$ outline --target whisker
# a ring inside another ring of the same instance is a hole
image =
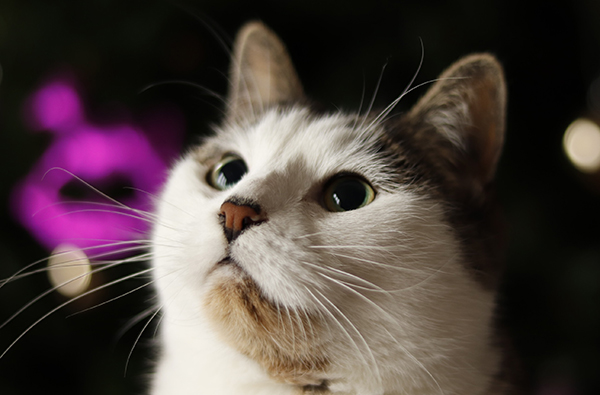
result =
[[[383,77],[385,70],[388,66],[388,62],[386,60],[386,62],[383,66],[372,98],[366,112],[362,122],[361,123],[359,129],[362,129],[371,111],[377,96]]]
[[[110,299],[102,302],[95,305],[74,313],[67,316],[67,318],[81,314],[95,309],[112,302],[118,300],[139,290],[149,286],[153,284],[154,282],[155,281],[150,281],[146,283],[131,290]]]
[[[371,123],[367,128],[369,131],[373,125],[377,123],[383,113],[387,114],[392,111],[403,97],[408,93],[410,88],[414,82],[421,70],[424,59],[424,45],[422,39],[420,39],[421,47],[421,56],[419,64],[416,71],[408,84],[399,97],[395,100],[382,111]],[[361,125],[361,129],[364,125],[364,121]]]
[[[371,348],[362,334],[347,316],[328,298],[316,289],[313,290],[338,313],[337,314],[343,318],[348,324],[352,328],[353,332],[357,334],[365,348],[371,360],[371,364],[366,360],[359,346],[344,326],[326,306],[316,296],[307,286],[304,287],[315,300],[331,317],[334,321],[344,332],[348,337],[356,349],[365,366],[369,368],[370,371],[373,366],[375,369],[375,374],[379,382],[381,378],[375,357]]]
[[[86,252],[93,249],[102,249],[116,247],[116,246],[133,244],[140,248],[144,247],[148,247],[152,245],[152,240],[146,239],[134,239],[122,240],[116,239],[94,238],[70,238],[64,241],[73,242],[86,242],[103,243],[101,244],[96,244],[85,247],[77,248]]]
[[[141,189],[133,187],[127,187],[127,188],[147,195],[157,201],[160,197],[162,203],[165,203],[178,210],[185,214],[190,216],[190,217],[194,218],[193,214],[188,212],[180,207],[170,202],[165,200],[164,198],[157,195]],[[159,218],[157,217],[159,216],[154,214],[154,217]]]
[[[2,286],[6,283],[19,280],[25,278],[29,277],[36,274],[48,272],[54,269],[59,268],[68,268],[86,266],[99,266],[106,265],[107,262],[97,262],[75,263],[81,261],[80,257],[66,262],[62,262],[58,265],[51,267],[47,266],[42,268],[33,270],[16,276],[12,276],[8,279],[2,281]]]
[[[365,366],[368,366],[368,363],[363,354],[363,353],[357,343],[344,326],[326,306],[317,297],[307,286],[304,286],[305,289],[309,294],[317,303],[322,308],[325,313],[330,316],[334,323],[342,330],[345,335],[350,341],[358,353],[358,355],[362,361]],[[322,298],[324,296],[321,294]]]
[[[397,249],[398,247],[397,245],[391,246],[379,246],[357,245],[312,245],[308,248],[319,249],[354,249],[375,250],[379,250],[388,251],[391,249]]]
[[[164,315],[162,315],[160,316],[153,334],[153,337],[156,337],[161,324],[164,317]],[[163,308],[163,306],[162,305],[157,308],[157,311],[161,311]]]
[[[149,246],[149,244],[143,244],[135,246],[120,248],[121,249],[99,252],[93,255],[89,255],[89,260],[98,260],[103,257],[109,257],[113,256],[147,249]],[[108,262],[115,261],[114,260],[102,260]],[[85,251],[85,248],[80,250]],[[121,259],[117,259],[117,261],[119,260]],[[103,247],[105,246],[100,246]]]
[[[115,210],[109,210],[103,211],[90,208],[84,208],[77,210],[72,210],[68,212],[59,214],[46,220],[55,219],[69,214],[85,212],[93,212],[95,211],[126,216],[153,224],[158,224],[170,229],[178,229],[178,228],[168,225],[165,222],[159,221],[159,216],[151,212],[126,206],[101,202],[87,201],[60,201],[48,205],[42,208],[32,215],[34,216],[51,207],[60,205],[75,204],[97,206],[109,208],[114,208]],[[155,199],[159,198],[156,195],[138,188],[132,187],[125,187],[129,189],[146,194]],[[168,204],[193,218],[194,216],[190,213],[173,204],[163,200],[162,202]],[[124,210],[133,212],[133,214],[127,212],[117,211],[119,210]]]
[[[296,338],[293,320],[292,319],[289,307],[288,306],[284,306],[287,317],[289,321],[289,325],[291,330],[292,348],[295,352],[296,348]],[[273,341],[277,342],[276,338],[273,337]]]
[[[33,216],[37,215],[47,209],[53,207],[64,205],[88,205],[99,206],[124,210],[131,211],[143,217],[151,218],[156,220],[157,216],[150,212],[143,210],[127,206],[123,207],[115,204],[93,201],[81,200],[63,200],[56,202],[52,203],[45,206],[34,213]]]
[[[309,338],[303,323],[302,319],[301,319],[297,309],[293,309],[295,320],[298,324],[300,328],[300,330],[306,342],[310,341],[309,340]]]
[[[332,251],[327,251],[327,253],[337,257],[345,258],[371,264],[389,269],[407,272],[414,273],[420,273],[421,270],[412,269],[404,267],[396,266],[383,263],[371,260],[364,258],[342,254],[337,253]]]
[[[43,263],[52,257],[48,256],[25,266],[6,279],[0,281],[0,289],[6,284],[15,280],[29,276],[36,273],[42,272],[47,270],[47,268],[41,269],[23,274],[22,273],[39,264]],[[120,241],[103,245],[91,246],[83,248],[78,249],[85,252],[95,249],[113,247],[113,246],[140,243],[143,241],[130,240],[132,241]],[[100,253],[89,257],[91,259],[96,259],[103,256],[114,254],[118,254],[126,252],[134,251],[137,249],[141,249],[146,248],[146,244],[142,246],[132,247],[126,249],[122,249],[109,252]],[[70,251],[65,251],[54,255],[57,256],[69,255]],[[88,240],[87,238],[82,240]]]
[[[293,237],[293,241],[294,240],[300,239],[307,238],[320,235],[322,234],[326,234],[328,232],[323,231],[319,231],[321,232],[318,232],[307,234],[301,236],[297,236]]]
[[[382,328],[387,332],[390,337],[402,351],[406,353],[411,360],[429,376],[436,385],[439,391],[440,395],[444,395],[444,392],[436,378],[433,375],[418,358],[417,358],[400,342],[384,327]]]
[[[444,263],[438,268],[422,280],[403,289],[401,290],[403,291],[407,291],[422,285],[429,280],[439,273],[441,273],[443,268],[450,262],[455,260],[457,254],[454,254],[444,261]]]
[[[373,301],[365,295],[364,295],[347,285],[343,282],[335,279],[322,273],[318,273],[323,277],[341,286],[366,301],[386,316],[393,323],[398,324],[398,322],[390,313],[385,310],[379,305]]]
[[[59,170],[69,175],[99,195],[114,203],[118,206],[127,210],[132,208],[113,198],[108,195],[84,180],[80,177],[69,171],[63,168],[59,167],[53,167],[48,169],[44,175],[44,177],[50,172]]]
[[[230,58],[234,58],[231,48],[232,46],[232,40],[223,30],[220,25],[206,15],[198,16],[198,11],[180,3],[176,5],[193,17],[207,29],[207,30],[218,43],[220,47],[225,53]]]
[[[173,84],[174,85],[180,85],[189,86],[197,89],[203,93],[210,97],[216,98],[222,104],[227,104],[226,99],[221,95],[212,90],[205,87],[201,85],[190,81],[182,80],[174,80],[166,80],[149,84],[140,90],[137,94],[142,94],[146,92],[151,89],[161,86]]]
[[[102,285],[75,297],[61,304],[47,313],[37,320],[32,324],[24,331],[6,348],[2,354],[0,354],[0,358],[1,360],[11,348],[20,340],[32,329],[38,324],[52,314],[64,307],[74,302],[95,292],[99,291],[108,287],[146,273],[154,269],[147,269],[110,282]]]
[[[122,264],[128,260],[122,261],[117,261],[98,268],[77,276],[66,281],[43,292],[20,308],[19,310],[1,324],[0,325],[0,329],[4,328],[8,324],[30,307],[37,302],[46,296],[63,286],[71,283],[82,278],[86,277],[111,268]],[[86,296],[87,293],[81,294]]]
[[[44,262],[50,258],[46,257],[29,264],[22,268],[6,279],[0,280],[0,288],[1,288],[6,284],[13,281],[14,280],[22,278],[27,276],[29,274],[21,275],[24,271],[28,270],[33,267]],[[59,254],[60,255],[64,255],[68,254],[68,252],[64,252]]]
[[[151,219],[138,216],[134,214],[123,212],[110,210],[87,208],[84,209],[72,210],[62,213],[49,218],[43,219],[46,221],[54,220],[55,219],[74,214],[83,213],[88,213],[92,212],[105,213],[119,215],[140,220],[152,224],[156,222]]]
[[[377,285],[362,278],[342,270],[331,267],[323,267],[306,261],[302,261],[302,263],[312,267],[318,270],[322,270],[332,272],[335,274],[339,274],[343,276],[349,277],[359,282],[366,284],[368,286],[364,287],[354,284],[350,284],[356,287],[362,289],[373,292],[389,293],[390,291],[385,290]]]
[[[355,115],[354,118],[353,124],[351,129],[356,131],[356,126],[360,117],[362,109],[364,102],[366,90],[366,88],[365,75],[363,71],[362,90],[361,97],[359,105],[358,110]]]
[[[466,77],[448,77],[446,78],[438,78],[426,81],[415,86],[403,93],[383,110],[367,127],[366,130],[370,130],[376,126],[382,123],[385,118],[396,106],[404,97],[415,90],[420,88],[426,85],[434,83],[443,80],[463,79]]]
[[[157,308],[155,305],[149,308],[138,314],[129,320],[127,324],[121,328],[117,334],[117,339],[122,338],[125,334],[127,332],[137,324],[147,317],[154,313]]]
[[[316,333],[316,332],[311,319],[310,319],[307,311],[306,308],[303,308],[299,310],[301,310],[309,326],[309,332],[310,330],[311,337],[315,337]]]
[[[344,319],[358,336],[366,349],[368,353],[371,360],[372,364],[366,364],[369,369],[374,368],[376,377],[379,382],[381,382],[381,376],[378,365],[377,366],[377,361],[371,349],[366,340],[362,334],[359,330],[345,314],[332,302],[319,291],[315,289],[314,291],[320,295],[324,300],[326,302]]]
[[[134,343],[128,355],[125,366],[124,373],[124,377],[126,377],[129,364],[132,355],[134,350],[140,339],[146,329],[157,315],[160,311],[160,309],[157,309],[155,313],[151,316],[142,329],[134,342]]]

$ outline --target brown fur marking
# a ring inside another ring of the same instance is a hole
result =
[[[323,373],[330,362],[324,354],[319,332],[321,327],[320,320],[309,312],[291,311],[277,306],[263,297],[255,282],[247,275],[241,274],[234,276],[221,276],[208,293],[205,303],[209,316],[218,327],[218,331],[228,343],[247,356],[256,361],[273,377],[283,382],[304,386],[308,385],[319,386],[322,382]]]

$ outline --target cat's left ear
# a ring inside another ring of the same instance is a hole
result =
[[[503,144],[505,125],[506,97],[506,86],[502,68],[498,61],[490,54],[474,54],[466,57],[458,61],[445,71],[431,89],[419,101],[410,112],[410,118],[432,126],[453,148],[447,158],[463,176],[470,175],[484,185],[493,179]]]
[[[268,28],[263,23],[254,21],[248,23],[241,28],[236,38],[230,73],[230,90],[228,98],[227,119],[234,121],[252,119],[274,105],[299,101],[304,97],[302,86],[289,56],[282,41]]]

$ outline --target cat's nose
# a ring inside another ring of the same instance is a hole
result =
[[[259,224],[267,220],[259,205],[253,204],[237,204],[228,200],[227,202],[223,203],[220,209],[220,215],[223,225],[225,236],[230,243],[234,240],[245,230],[250,226]]]

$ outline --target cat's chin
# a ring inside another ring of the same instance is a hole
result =
[[[209,319],[215,326],[220,337],[240,352],[259,363],[272,377],[279,381],[320,390],[324,385],[324,375],[330,359],[325,355],[320,334],[323,324],[319,316],[306,312],[299,312],[277,304],[265,297],[259,286],[237,261],[230,257],[226,257],[214,265],[209,274],[210,284],[204,299],[204,305]]]

